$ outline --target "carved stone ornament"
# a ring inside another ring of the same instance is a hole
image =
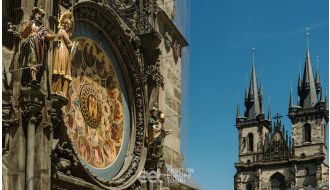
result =
[[[160,72],[160,67],[159,63],[154,64],[156,65],[150,65],[145,69],[144,76],[144,83],[145,81],[148,85],[152,85],[164,88],[164,78]]]

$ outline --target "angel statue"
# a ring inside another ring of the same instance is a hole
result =
[[[74,49],[75,45],[76,44],[71,42],[70,38],[72,34],[73,28],[73,16],[71,12],[67,11],[60,17],[59,21],[58,32],[59,36],[57,40],[56,46],[54,50],[54,60],[52,68],[52,93],[62,96],[66,98],[69,85],[72,79],[71,76],[71,62],[70,58],[71,53]]]

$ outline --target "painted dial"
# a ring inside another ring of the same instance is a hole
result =
[[[124,97],[122,93],[122,88],[112,63],[107,54],[96,42],[89,38],[85,37],[79,37],[74,40],[75,44],[73,51],[71,60],[72,66],[72,80],[69,87],[68,96],[68,105],[64,108],[64,121],[67,128],[67,133],[72,142],[76,152],[81,162],[82,162],[90,168],[94,168],[97,171],[110,167],[116,160],[121,150],[124,138],[125,116],[126,118],[128,113],[125,114],[124,103]]]

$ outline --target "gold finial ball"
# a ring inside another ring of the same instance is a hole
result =
[[[255,48],[252,48],[253,51],[255,51]]]
[[[161,120],[165,120],[165,114],[161,113],[159,117]]]

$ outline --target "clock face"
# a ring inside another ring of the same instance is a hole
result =
[[[63,108],[64,114],[64,121],[67,128],[67,133],[81,163],[91,171],[102,178],[106,178],[110,175],[106,171],[117,161],[118,157],[125,155],[126,143],[128,134],[126,134],[129,127],[129,114],[122,84],[118,77],[112,61],[108,56],[108,53],[92,39],[85,37],[79,37],[74,39],[73,51],[71,60],[72,68],[72,80],[69,87],[68,94],[68,105]]]

